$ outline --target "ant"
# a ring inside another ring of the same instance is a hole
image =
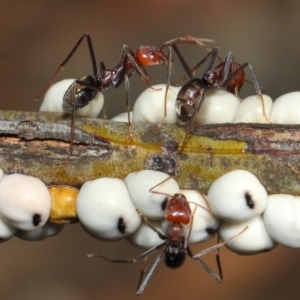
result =
[[[185,260],[186,255],[190,257],[209,273],[216,282],[222,282],[223,277],[220,262],[219,253],[216,257],[218,268],[218,274],[212,271],[210,267],[198,257],[218,249],[236,236],[236,235],[227,240],[194,255],[187,244],[192,228],[194,214],[197,207],[196,206],[192,214],[189,203],[184,195],[177,193],[172,196],[164,193],[153,191],[156,187],[172,177],[169,177],[150,189],[151,192],[166,195],[167,197],[171,197],[166,204],[164,211],[165,219],[170,222],[166,230],[166,234],[162,233],[154,227],[142,213],[137,209],[138,212],[145,223],[164,241],[162,244],[155,246],[133,259],[109,259],[104,256],[95,254],[88,254],[87,257],[98,257],[114,263],[136,263],[144,259],[144,263],[142,268],[137,290],[137,295],[141,295],[159,263],[163,258],[166,266],[172,269],[176,269],[182,266]],[[147,256],[164,247],[163,251],[155,260],[145,276],[144,275]],[[189,225],[187,234],[184,233],[184,225]],[[216,229],[209,229],[211,234],[215,233]],[[206,208],[196,203],[195,204],[197,205],[207,210]]]
[[[71,141],[73,140],[73,135],[76,110],[85,106],[95,97],[97,93],[113,87],[117,89],[124,81],[126,90],[126,106],[128,114],[128,119],[129,127],[130,129],[130,122],[129,83],[129,78],[136,72],[149,88],[151,86],[149,82],[150,79],[147,74],[144,66],[163,64],[168,64],[169,62],[167,54],[165,52],[154,46],[139,46],[134,53],[127,45],[123,45],[119,63],[112,69],[107,69],[102,61],[100,64],[100,73],[98,74],[96,59],[90,35],[86,33],[84,33],[67,56],[59,66],[52,77],[49,84],[36,98],[37,99],[52,85],[58,73],[67,63],[71,58],[84,39],[86,38],[93,70],[93,75],[82,76],[73,83],[67,90],[63,99],[63,110],[69,113],[72,113],[71,128]],[[71,142],[70,149],[70,153],[72,153],[72,142]]]
[[[261,89],[258,83],[252,67],[249,63],[239,64],[233,62],[233,52],[228,52],[225,62],[221,63],[214,68],[212,67],[218,55],[219,51],[218,47],[213,48],[194,68],[190,69],[175,43],[172,47],[176,53],[182,65],[190,79],[187,83],[183,85],[177,96],[175,109],[178,119],[183,123],[189,123],[185,137],[182,146],[181,151],[182,151],[192,127],[193,121],[196,115],[199,111],[204,101],[206,92],[215,89],[226,89],[230,92],[236,94],[241,88],[243,86],[245,73],[244,68],[249,67],[252,80],[255,89],[261,100],[263,107],[263,113],[267,119],[265,112]],[[202,77],[198,78],[193,75],[193,71],[205,63],[207,60],[208,62],[207,66],[204,71]]]
[[[130,112],[129,89],[129,78],[136,72],[149,88],[152,88],[149,82],[150,79],[144,67],[144,66],[163,65],[172,65],[171,54],[165,52],[159,47],[146,45],[140,46],[134,52],[128,45],[123,45],[119,62],[113,69],[107,69],[103,61],[100,62],[100,71],[98,75],[96,59],[90,35],[88,33],[84,33],[67,56],[59,66],[52,77],[49,84],[36,98],[37,99],[52,85],[59,71],[66,65],[82,42],[86,38],[93,70],[93,75],[83,76],[75,81],[68,89],[65,94],[63,100],[63,110],[72,114],[71,127],[71,141],[73,140],[75,116],[76,110],[85,106],[95,97],[97,93],[113,87],[117,89],[124,81],[126,92],[126,108],[128,115],[128,127],[130,132]],[[180,38],[177,43],[191,42],[189,38]],[[208,39],[203,39],[203,41],[214,42]],[[70,147],[70,153],[72,153],[72,141]],[[129,132],[131,140],[133,135]],[[200,45],[202,40],[199,40]]]

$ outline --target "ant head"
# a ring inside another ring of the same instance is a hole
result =
[[[166,53],[154,46],[141,46],[137,48],[136,53],[136,58],[139,63],[144,66],[149,66],[162,64],[164,65],[168,65],[168,56]]]
[[[176,193],[168,202],[167,204],[164,212],[166,220],[170,222],[174,222],[184,224],[188,224],[190,223],[191,215],[191,210],[186,198],[183,194]]]

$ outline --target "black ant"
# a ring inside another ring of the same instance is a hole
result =
[[[219,255],[218,253],[216,257],[219,275],[212,271],[199,257],[203,255],[218,249],[229,241],[235,237],[235,236],[226,241],[222,242],[199,253],[194,255],[187,244],[192,227],[193,217],[197,206],[192,214],[188,201],[184,195],[180,193],[173,195],[167,203],[164,211],[165,219],[170,222],[165,234],[162,233],[154,227],[142,213],[137,209],[144,222],[154,231],[155,231],[164,242],[163,243],[148,250],[136,258],[130,259],[109,259],[104,256],[95,254],[88,254],[87,257],[98,257],[114,263],[136,263],[144,259],[144,264],[142,268],[139,282],[137,290],[138,295],[142,293],[155,270],[161,260],[164,259],[165,265],[172,269],[176,269],[182,266],[185,260],[186,254],[190,257],[209,273],[216,282],[222,282],[222,273]],[[145,276],[144,275],[145,267],[147,256],[164,247],[163,251],[155,260]],[[189,225],[187,233],[185,236],[183,225]],[[213,234],[216,233],[216,229],[210,229],[209,233]],[[159,193],[152,190],[160,184],[160,183],[149,190],[155,193]],[[162,194],[170,197],[170,195],[162,193]],[[171,177],[168,177],[164,182]]]
[[[225,61],[213,68],[212,67],[218,55],[219,51],[218,47],[213,48],[194,68],[190,69],[176,45],[172,45],[172,47],[176,53],[190,80],[190,81],[183,85],[177,96],[175,109],[178,119],[183,123],[189,122],[186,135],[183,142],[181,150],[182,151],[192,127],[192,125],[194,118],[199,111],[204,100],[206,92],[215,89],[226,89],[230,92],[236,94],[243,85],[245,76],[244,69],[249,66],[251,76],[255,89],[261,100],[263,105],[263,112],[266,117],[261,89],[258,83],[252,67],[249,63],[239,64],[234,63],[233,58],[233,52],[228,53]],[[204,71],[202,77],[198,78],[193,75],[193,72],[199,67],[206,62],[207,60],[208,62],[207,66]]]

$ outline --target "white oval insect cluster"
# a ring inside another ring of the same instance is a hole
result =
[[[158,171],[147,170],[131,173],[123,180],[112,178],[100,178],[84,183],[78,194],[66,186],[50,186],[51,194],[45,184],[35,177],[18,174],[6,175],[0,168],[0,238],[2,242],[14,236],[28,241],[38,241],[57,234],[63,229],[64,224],[73,222],[77,217],[86,232],[101,240],[117,240],[125,237],[132,244],[140,248],[149,249],[164,243],[163,238],[172,222],[182,223],[185,233],[189,232],[188,244],[202,242],[214,237],[217,231],[221,239],[230,250],[241,255],[249,255],[269,251],[279,243],[287,247],[300,248],[300,197],[289,195],[268,195],[265,189],[259,181],[252,173],[242,170],[235,170],[221,176],[212,184],[206,196],[197,191],[191,190],[180,190],[176,181],[168,175]],[[192,217],[186,223],[181,215],[182,211],[175,200],[177,194],[186,198]],[[148,219],[152,226],[142,221],[142,216]],[[63,222],[59,222],[59,214],[64,218]],[[171,206],[167,205],[173,198],[174,202]],[[170,212],[175,214],[169,220]],[[56,218],[49,219],[50,213]],[[58,195],[65,199],[58,200]],[[51,201],[55,201],[55,205],[51,205]],[[170,210],[166,214],[166,207]],[[161,232],[161,238],[157,231]]]

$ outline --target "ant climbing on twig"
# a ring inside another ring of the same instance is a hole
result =
[[[194,68],[190,69],[178,48],[176,45],[171,45],[178,57],[190,80],[184,85],[182,87],[177,96],[176,103],[176,113],[179,120],[183,123],[188,123],[187,132],[182,144],[181,151],[182,151],[187,140],[189,133],[191,130],[194,118],[199,111],[204,101],[206,92],[215,89],[226,89],[230,92],[236,94],[244,84],[244,75],[245,77],[244,68],[249,67],[251,76],[256,92],[260,98],[263,106],[263,113],[266,117],[261,89],[258,83],[252,67],[249,63],[239,64],[234,63],[233,58],[233,52],[228,53],[225,61],[213,68],[213,64],[218,56],[219,51],[218,47],[213,48]],[[194,76],[193,72],[206,62],[208,62],[204,71],[202,77],[198,78]]]
[[[140,46],[134,51],[128,45],[123,45],[121,52],[119,63],[112,69],[107,69],[103,61],[100,62],[100,73],[98,71],[95,54],[93,47],[91,38],[89,34],[85,33],[80,38],[67,56],[59,66],[52,77],[48,86],[35,98],[37,99],[52,85],[58,73],[68,62],[81,44],[86,38],[93,70],[93,75],[89,75],[83,76],[76,80],[66,91],[63,100],[63,110],[72,114],[71,127],[71,140],[70,153],[72,153],[72,145],[75,117],[75,111],[85,106],[95,97],[98,92],[102,92],[110,88],[118,88],[124,81],[126,92],[126,108],[128,115],[128,125],[129,131],[131,126],[130,117],[129,82],[129,78],[136,72],[146,85],[151,88],[149,81],[150,79],[144,67],[156,65],[170,65],[172,61],[169,53],[164,52],[163,49],[155,46],[146,45]],[[190,39],[183,38],[178,42],[183,43],[185,42],[190,43]],[[208,38],[203,41],[211,41]],[[129,132],[131,139],[132,139],[131,131]]]
[[[163,258],[166,266],[172,269],[176,269],[182,266],[185,260],[186,255],[191,258],[200,265],[203,269],[209,273],[216,282],[222,282],[222,273],[219,254],[216,255],[216,259],[218,268],[218,274],[212,271],[210,267],[198,257],[218,249],[229,241],[238,235],[236,235],[229,239],[205,250],[199,253],[194,256],[188,245],[187,246],[193,223],[193,217],[196,210],[197,206],[192,213],[189,203],[184,195],[177,193],[172,196],[168,194],[154,191],[155,188],[164,182],[171,178],[170,176],[162,182],[151,188],[149,192],[165,195],[170,198],[166,204],[164,211],[165,219],[170,222],[164,234],[155,228],[142,212],[137,209],[137,210],[143,220],[164,242],[146,251],[136,258],[130,259],[109,259],[104,256],[96,254],[88,254],[87,257],[98,257],[114,263],[136,263],[142,260],[144,260],[138,285],[137,292],[138,295],[142,293],[156,268]],[[146,263],[147,257],[151,254],[164,247],[163,253],[159,254],[145,275]],[[184,233],[184,225],[188,225],[188,229],[187,234]],[[212,229],[210,233],[214,233],[217,231]],[[204,209],[207,209],[196,203],[196,205],[200,206]]]

